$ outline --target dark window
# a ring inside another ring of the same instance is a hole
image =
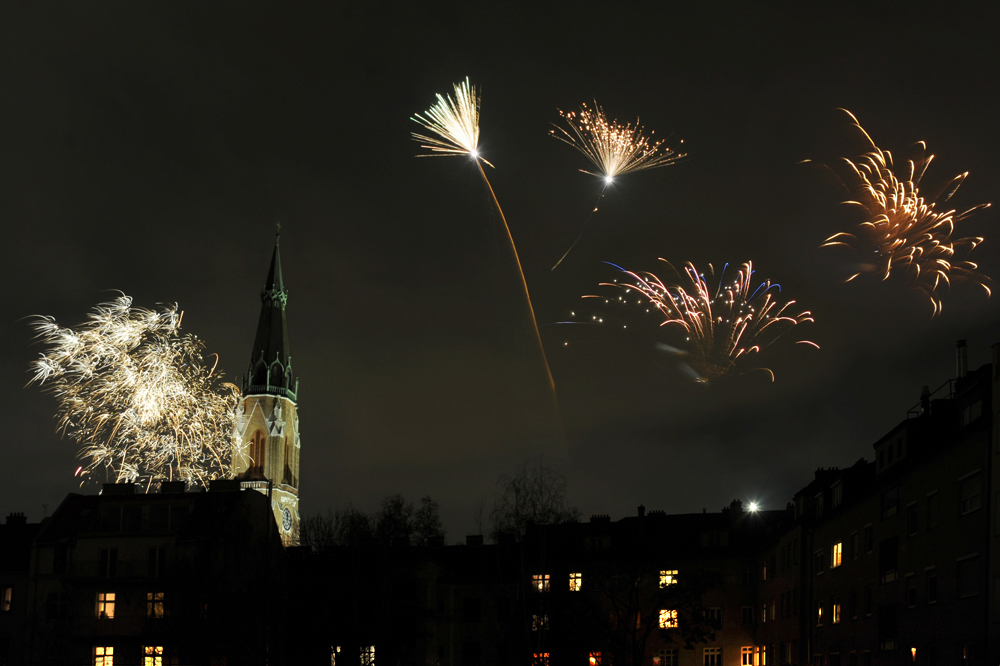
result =
[[[882,645],[893,642],[897,635],[897,607],[894,605],[885,605],[879,607],[878,620],[878,636],[879,640]]]
[[[107,532],[117,532],[121,530],[121,505],[114,505],[110,506],[105,506],[101,507],[100,531]]]
[[[117,574],[117,563],[118,549],[100,549],[99,554],[99,568],[98,575],[102,578],[114,578]]]
[[[849,614],[852,619],[856,619],[858,607],[857,606],[858,599],[857,590],[851,590],[849,596],[849,605],[848,610]]]
[[[142,528],[142,506],[138,504],[131,504],[123,506],[123,513],[122,530],[128,532],[139,532]]]
[[[960,514],[963,515],[980,509],[982,505],[982,475],[978,472],[961,480],[959,492],[960,498]]]
[[[814,552],[814,571],[817,576],[823,573],[824,569],[824,553],[825,551],[821,549],[821,550]]]
[[[898,487],[886,491],[882,497],[882,518],[886,519],[896,515],[898,504]]]
[[[956,566],[957,572],[957,590],[959,598],[978,595],[980,592],[980,586],[979,557],[975,556],[966,558],[957,562]]]
[[[939,523],[940,505],[940,499],[938,493],[935,491],[927,496],[927,522],[928,530],[937,527]]]
[[[148,548],[148,573],[149,577],[160,577],[164,575],[165,571],[165,547]]]
[[[925,572],[925,596],[927,603],[933,603],[937,601],[937,584],[936,582],[937,578],[936,569],[931,568]]]
[[[481,618],[481,602],[480,598],[465,598],[463,604],[463,622],[480,622]]]
[[[67,573],[68,565],[68,545],[57,545],[54,552],[53,573],[58,574],[63,574]]]
[[[873,611],[873,586],[870,584],[865,586],[863,593],[863,603],[864,611],[866,616],[871,615]]]
[[[874,536],[873,533],[873,526],[869,525],[864,528],[865,552],[867,553],[871,553],[873,549]]]
[[[913,574],[906,577],[906,603],[908,607],[914,607],[916,604],[916,578]]]
[[[851,554],[851,559],[857,559],[860,555],[860,547],[859,536],[857,532],[851,534],[850,542]]]
[[[879,556],[879,567],[880,581],[885,584],[894,581],[898,578],[897,568],[898,566],[898,537],[893,537],[884,540],[880,543]]]
[[[742,625],[754,625],[754,607],[743,606],[742,609]]]
[[[841,482],[838,481],[831,489],[831,508],[836,508],[842,503],[843,499],[843,488]]]
[[[907,506],[907,534],[912,536],[916,534],[918,530],[918,515],[916,502]]]
[[[169,522],[169,505],[162,503],[156,503],[149,507],[148,527],[149,531],[167,531]]]

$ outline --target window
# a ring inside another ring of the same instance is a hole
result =
[[[906,578],[906,603],[908,607],[914,607],[916,604],[916,577],[912,574],[908,574]]]
[[[570,573],[569,578],[569,590],[574,592],[576,591],[580,591],[582,587],[582,573]]]
[[[549,660],[550,656],[548,652],[534,652],[532,658],[532,666],[549,666],[550,661]]]
[[[864,529],[865,553],[871,553],[873,549],[874,538],[873,529],[873,525],[867,525]]]
[[[824,550],[817,550],[814,554],[814,571],[817,576],[822,574],[824,569]]]
[[[980,509],[982,504],[982,475],[978,471],[961,479],[959,483],[960,509],[960,514],[964,515]]]
[[[101,619],[113,619],[115,610],[115,593],[111,592],[105,593],[102,592],[97,594],[97,617]]]
[[[602,656],[600,652],[589,652],[589,662],[590,666],[601,666],[602,662]]]
[[[841,541],[832,546],[831,553],[831,560],[830,569],[841,566],[843,557],[843,545]]]
[[[375,666],[375,646],[362,646],[360,650],[360,662],[361,666]]]
[[[741,610],[742,622],[741,620],[742,625],[754,625],[754,611],[753,607],[745,606]]]
[[[766,559],[762,564],[761,566],[762,576],[761,580],[766,581],[767,581],[768,577],[767,575],[768,573],[768,569]]]
[[[873,588],[871,584],[865,586],[863,593],[863,602],[864,612],[866,616],[870,616],[872,614],[873,606]]]
[[[956,564],[957,576],[957,590],[959,598],[974,596],[978,595],[980,591],[979,558],[976,554],[959,559]]]
[[[532,589],[537,592],[548,592],[550,589],[550,576],[547,574],[538,574],[532,576]]]
[[[710,624],[717,629],[721,629],[722,615],[722,609],[718,607],[706,608],[704,615],[706,622]]]
[[[982,414],[982,404],[981,400],[977,400],[970,405],[962,409],[960,419],[961,426],[965,426],[979,418]]]
[[[767,614],[768,607],[766,602],[765,601],[762,605],[762,609],[761,620],[762,623],[766,623],[768,616],[767,618],[768,612]]]
[[[677,583],[678,570],[660,570],[660,588],[664,588]]]
[[[879,558],[879,566],[880,580],[883,584],[895,581],[898,577],[897,569],[899,548],[898,547],[898,537],[895,536],[884,540],[880,543]]]
[[[152,618],[164,618],[164,592],[147,592],[146,611],[147,617]]]
[[[791,613],[794,617],[798,615],[798,587],[792,589],[791,596],[791,601],[792,609]]]
[[[843,503],[843,488],[841,482],[839,481],[832,486],[831,493],[831,508],[836,508]]]
[[[823,605],[823,601],[816,601],[816,622],[817,626],[822,626],[824,613]]]
[[[678,614],[677,610],[669,609],[659,611],[659,629],[672,629],[678,627]]]
[[[850,538],[851,558],[855,560],[859,558],[860,554],[860,545],[859,536],[857,532],[852,533]]]
[[[754,666],[753,660],[754,654],[754,650],[753,646],[745,646],[741,648],[741,666]]]
[[[849,614],[852,619],[856,619],[857,617],[858,604],[857,603],[858,599],[856,590],[851,590],[849,597]]]
[[[147,556],[148,566],[148,573],[149,577],[160,577],[164,575],[165,571],[165,548],[161,547],[157,548],[149,548]]]
[[[833,624],[837,624],[841,622],[841,604],[840,597],[833,597],[831,604],[831,621]]]
[[[719,647],[707,647],[703,649],[703,666],[722,666],[722,649]]]
[[[113,660],[114,648],[110,646],[105,647],[99,646],[94,648],[94,666],[113,666]]]
[[[776,603],[772,598],[770,606],[770,618],[773,622],[776,616]]]
[[[260,430],[256,430],[252,436],[249,449],[249,466],[247,472],[251,474],[263,474],[263,469],[265,457],[264,452],[264,433]]]
[[[937,527],[939,523],[940,507],[940,498],[936,490],[927,495],[927,526],[929,530]]]
[[[815,496],[815,512],[816,518],[820,518],[822,516],[824,509],[824,500],[823,493],[820,493]]]
[[[932,567],[925,570],[925,597],[928,604],[936,603],[937,599],[937,589],[936,582],[937,576],[936,571],[936,567]]]
[[[882,518],[887,519],[895,515],[896,515],[898,506],[898,487],[886,491],[882,496]]]
[[[330,666],[336,666],[337,658],[338,655],[341,651],[341,646],[330,646]]]
[[[8,612],[11,610],[12,600],[12,587],[8,586],[0,587],[0,612]]]
[[[143,659],[142,666],[163,666],[163,646],[143,646]]]
[[[767,654],[766,650],[766,646],[758,646],[755,648],[756,654],[756,664],[759,666],[766,666],[766,658]]]
[[[532,631],[543,631],[549,629],[549,619],[547,614],[534,614],[532,617]]]
[[[915,502],[907,505],[907,534],[911,536],[916,534],[918,530],[918,521],[917,506]]]
[[[662,649],[658,650],[658,663],[654,658],[654,662],[659,666],[678,666],[678,651],[675,647],[674,649]]]
[[[102,578],[112,578],[116,576],[117,570],[117,561],[118,549],[100,549],[99,554],[99,576]]]

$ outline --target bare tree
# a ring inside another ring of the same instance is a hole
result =
[[[510,537],[518,542],[522,541],[529,524],[544,525],[578,521],[580,512],[574,507],[568,507],[566,500],[566,478],[541,461],[534,467],[526,462],[512,475],[502,475],[497,482],[500,488],[490,512],[491,537],[495,542],[504,537]]]

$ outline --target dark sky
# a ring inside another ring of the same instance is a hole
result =
[[[781,508],[819,467],[851,465],[917,401],[922,384],[935,388],[954,374],[954,340],[968,338],[971,367],[987,362],[998,332],[999,302],[966,285],[948,295],[940,318],[902,281],[859,280],[844,286],[850,255],[818,247],[824,237],[851,226],[836,180],[799,162],[856,155],[867,147],[836,108],[851,109],[880,146],[901,155],[920,138],[938,156],[923,181],[929,192],[967,169],[971,174],[952,202],[960,209],[997,199],[1000,107],[996,10],[983,3],[933,5],[814,3],[567,3],[525,11],[523,3],[5,3],[0,9],[0,216],[4,231],[5,314],[0,320],[0,390],[8,424],[0,465],[0,513],[24,511],[35,521],[77,487],[75,446],[54,433],[54,400],[26,384],[28,363],[39,353],[25,317],[45,313],[71,325],[117,288],[145,307],[176,301],[185,312],[184,325],[219,353],[229,378],[239,378],[248,362],[276,222],[280,220],[292,356],[301,381],[302,511],[308,514],[353,503],[369,511],[387,493],[437,498],[452,539],[471,531],[473,509],[517,463],[542,456],[568,477],[570,501],[585,514],[631,515],[639,503],[673,512],[716,510],[737,496]],[[777,343],[759,359],[778,375],[773,385],[757,372],[706,387],[689,384],[643,336],[614,329],[555,325],[614,272],[601,261],[655,271],[658,258],[720,265],[750,260],[818,319],[799,330],[823,349]],[[573,239],[599,189],[582,156],[546,136],[558,112],[595,99],[613,116],[683,140],[689,157],[677,165],[620,178],[571,257],[554,273],[548,270]],[[416,159],[410,118],[467,75],[482,90],[481,147],[524,265],[558,390],[560,417],[549,402],[503,232],[473,165],[463,158]],[[1000,275],[996,208],[961,223],[958,234],[988,237],[973,256],[992,277]]]

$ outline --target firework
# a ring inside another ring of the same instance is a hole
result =
[[[637,118],[635,126],[609,121],[602,108],[595,101],[593,110],[582,104],[580,111],[568,112],[558,111],[570,130],[556,124],[550,132],[551,136],[576,149],[584,155],[597,167],[598,173],[582,170],[582,172],[602,178],[604,185],[590,214],[584,224],[584,229],[599,208],[607,189],[617,176],[671,164],[686,156],[665,146],[665,140],[654,141],[652,130],[647,138]],[[558,267],[582,237],[583,230],[570,247],[552,268]]]
[[[454,85],[454,96],[437,94],[437,102],[423,114],[415,114],[411,119],[433,133],[436,137],[412,133],[412,137],[435,155],[449,156],[466,155],[474,159],[480,174],[487,187],[506,230],[522,282],[525,296],[550,387],[555,397],[555,386],[545,353],[526,281],[513,238],[501,207],[481,163],[494,166],[479,155],[478,149],[480,100],[476,90],[467,77],[464,82]]]
[[[871,150],[854,160],[844,159],[848,173],[844,181],[854,198],[843,203],[861,210],[865,218],[854,234],[843,232],[835,234],[824,241],[823,246],[842,245],[852,247],[871,261],[862,261],[862,271],[878,272],[885,281],[893,271],[903,274],[931,303],[934,317],[942,311],[940,288],[963,280],[977,284],[990,294],[989,279],[978,271],[978,265],[964,257],[983,241],[982,237],[952,238],[957,223],[988,204],[980,204],[960,213],[955,210],[937,209],[952,197],[969,173],[956,175],[944,189],[945,194],[938,200],[924,198],[918,187],[934,156],[926,154],[926,144],[919,142],[919,157],[908,161],[900,176],[895,172],[891,152],[879,149],[852,113],[845,111],[870,144]],[[861,271],[850,276],[847,281],[857,278]]]
[[[80,457],[89,461],[80,474],[92,474],[101,469],[114,482],[135,482],[141,479],[154,480],[179,480],[204,486],[210,478],[228,477],[240,450],[235,435],[235,409],[239,394],[235,385],[221,382],[221,374],[205,363],[203,343],[190,334],[180,335],[181,315],[175,305],[156,311],[132,307],[132,299],[125,295],[95,307],[86,322],[74,328],[60,327],[52,317],[37,317],[33,324],[37,339],[49,347],[31,366],[34,382],[56,398],[58,429],[81,446]]]
[[[682,368],[699,382],[707,382],[733,371],[752,354],[758,354],[796,325],[814,320],[810,312],[788,313],[796,301],[782,302],[777,295],[781,287],[765,279],[754,287],[752,262],[743,263],[733,280],[727,282],[724,268],[717,285],[713,290],[705,276],[691,262],[678,272],[671,263],[661,258],[669,266],[671,278],[664,280],[649,272],[634,272],[615,266],[628,276],[628,280],[600,284],[626,291],[621,301],[630,304],[634,296],[637,305],[645,304],[661,317],[660,325],[670,332],[673,345],[659,344],[660,349],[683,357]],[[813,342],[800,339],[799,343],[819,347]],[[773,381],[774,375],[768,368],[758,368],[769,373]],[[709,275],[715,273],[710,263]],[[602,298],[597,295],[584,298]]]

